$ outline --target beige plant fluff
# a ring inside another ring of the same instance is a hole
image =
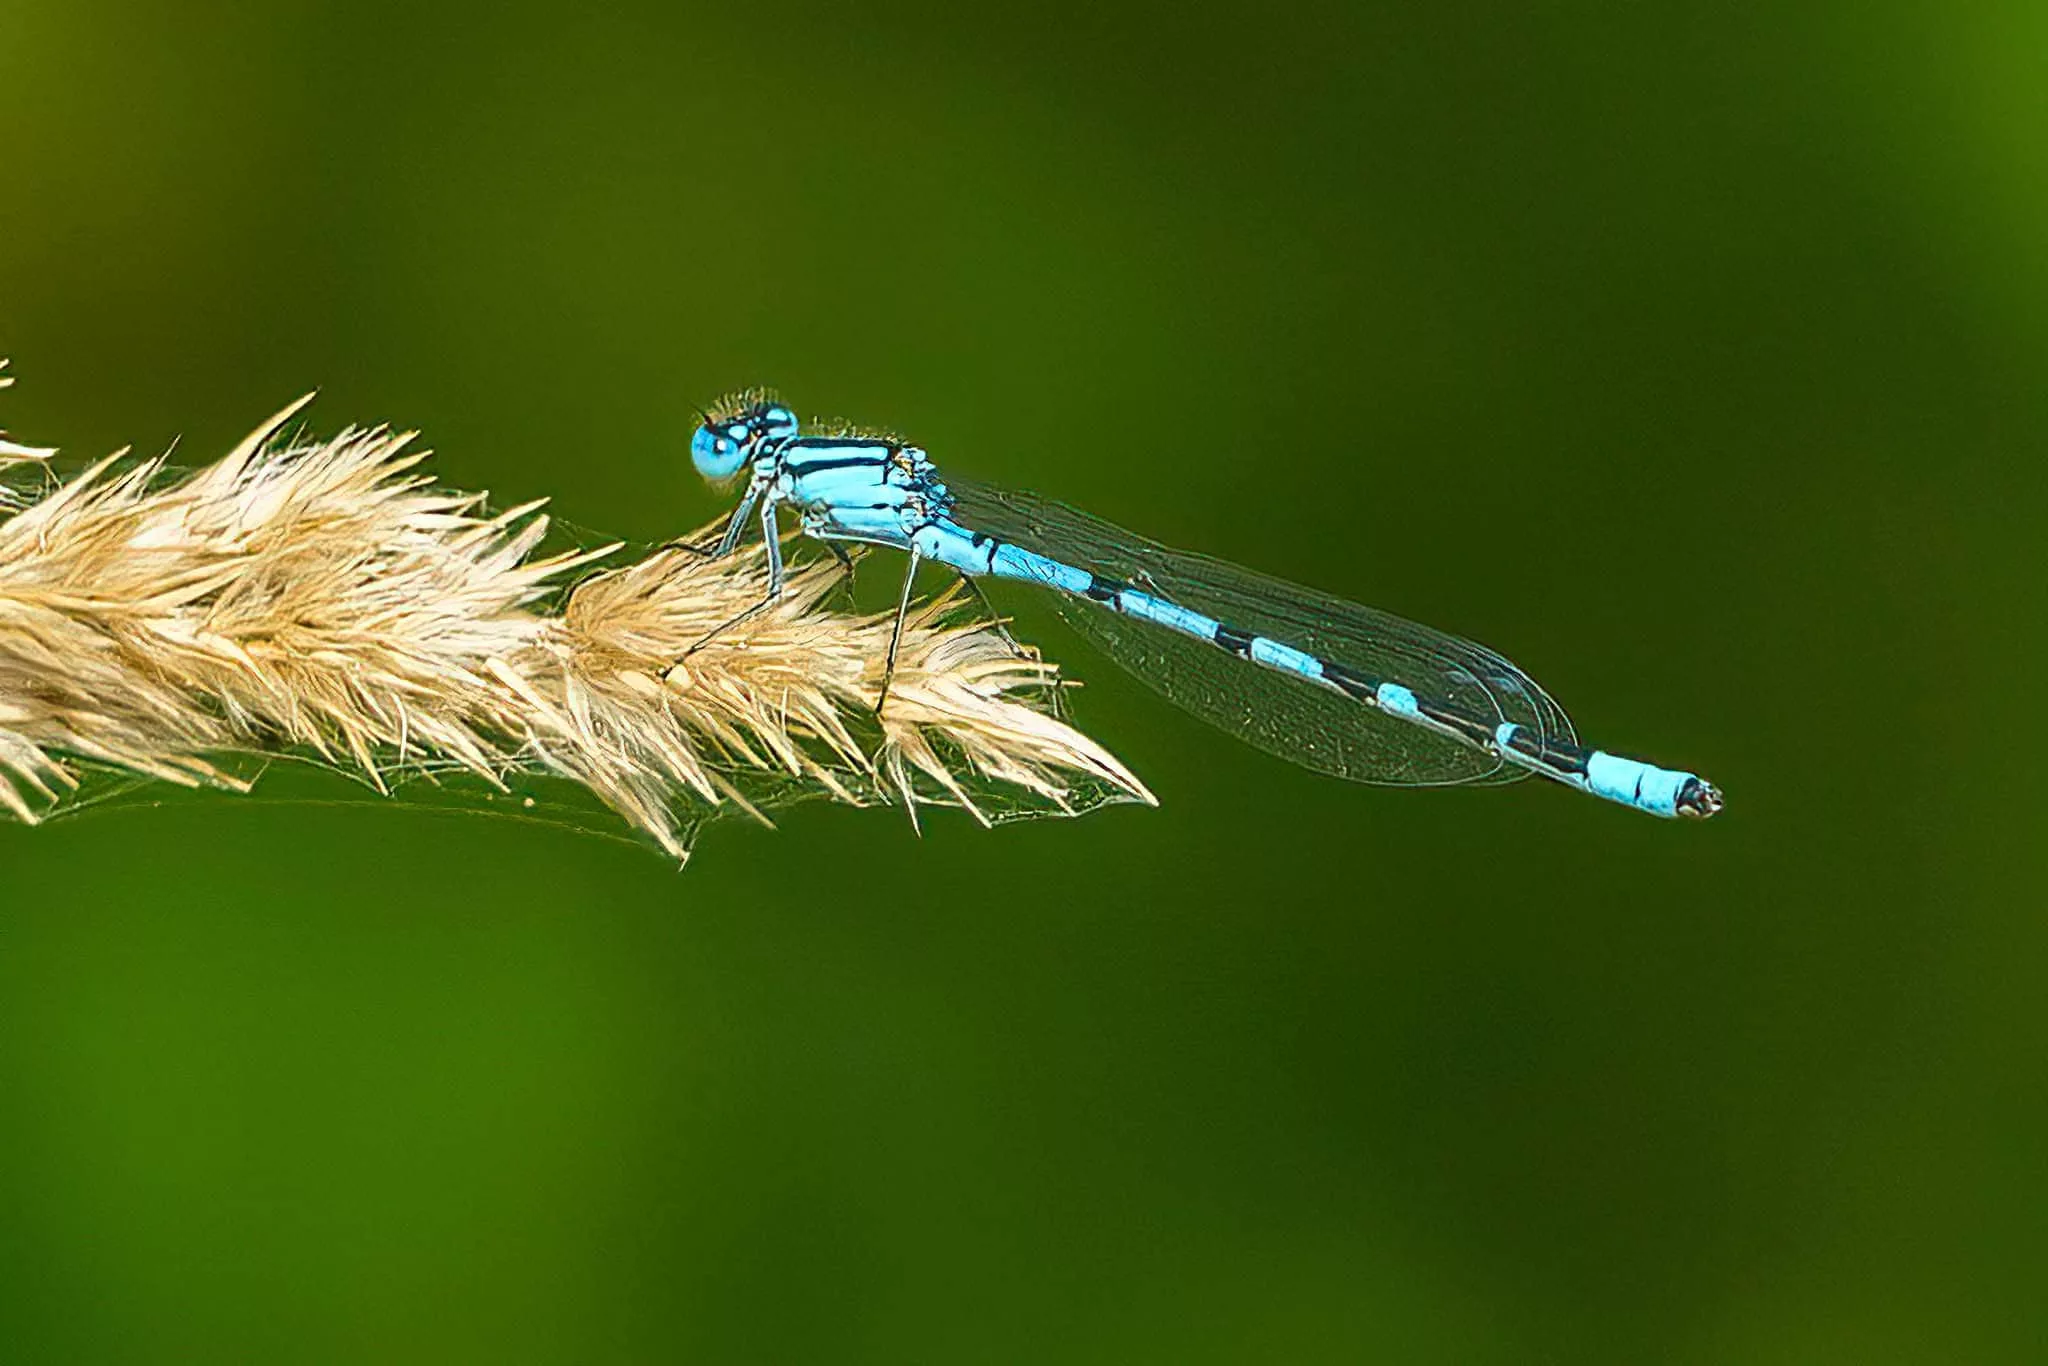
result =
[[[774,607],[690,649],[763,596],[766,570],[759,550],[716,563],[679,548],[598,572],[617,546],[538,555],[548,525],[536,502],[492,514],[481,496],[437,488],[407,434],[355,429],[320,443],[281,439],[303,399],[261,426],[219,463],[182,475],[112,457],[63,482],[19,477],[54,452],[0,441],[0,477],[29,492],[0,513],[0,809],[31,823],[64,803],[86,762],[187,786],[247,787],[230,772],[229,756],[307,753],[385,789],[396,779],[457,767],[501,787],[509,777],[539,772],[579,782],[678,859],[686,827],[707,810],[750,807],[748,774],[773,775],[848,803],[945,801],[986,821],[989,798],[1062,813],[1091,793],[1149,802],[1152,795],[1114,756],[1048,712],[1056,669],[941,602],[912,613],[883,715],[875,718],[891,619],[828,609],[839,570],[829,561],[798,566]]]

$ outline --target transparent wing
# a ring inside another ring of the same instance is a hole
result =
[[[1486,647],[1397,617],[1206,556],[1173,550],[1052,500],[947,477],[955,522],[1143,590],[1216,619],[1396,683],[1493,725],[1512,721],[1549,740],[1576,742],[1572,724],[1560,706],[1518,667]],[[1313,770],[1354,781],[1396,786],[1508,783],[1524,777],[1526,771],[1304,681],[1251,665],[1209,645],[1085,601],[1059,595],[1058,608],[1068,623],[1170,701],[1259,748]]]

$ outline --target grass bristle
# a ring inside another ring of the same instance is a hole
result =
[[[304,400],[278,414],[217,463],[182,475],[109,458],[62,482],[49,481],[0,523],[0,809],[33,823],[78,785],[80,760],[186,786],[240,787],[222,755],[307,753],[383,788],[420,769],[458,767],[500,786],[516,773],[547,773],[579,782],[668,852],[682,858],[689,819],[708,808],[746,806],[744,774],[772,772],[839,801],[946,801],[985,819],[986,794],[1062,811],[1081,789],[1150,802],[1150,793],[1116,758],[1049,712],[1057,670],[949,601],[923,604],[908,621],[884,716],[874,717],[891,620],[828,606],[840,570],[828,560],[795,565],[786,594],[770,609],[693,647],[763,596],[766,569],[759,547],[719,562],[676,548],[593,573],[617,546],[539,553],[549,524],[538,502],[501,512],[433,482],[405,433],[352,429],[323,442],[279,437]],[[50,451],[0,441],[0,467],[47,461]]]

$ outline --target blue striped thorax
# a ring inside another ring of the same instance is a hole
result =
[[[945,510],[945,494],[923,449],[876,437],[850,436],[846,437],[799,437],[780,446],[778,475],[781,495],[805,511],[805,527],[813,534],[905,546],[911,533]]]

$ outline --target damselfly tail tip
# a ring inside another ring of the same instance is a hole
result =
[[[1719,789],[1712,784],[1697,778],[1688,778],[1676,799],[1675,807],[1679,815],[1702,819],[1713,816],[1721,810],[1724,799]]]

